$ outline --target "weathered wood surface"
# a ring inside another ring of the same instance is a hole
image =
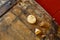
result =
[[[11,9],[10,11],[6,13],[3,17],[0,18],[0,40],[44,40],[42,37],[42,35],[46,35],[45,38],[46,36],[45,40],[58,40],[60,39],[55,39],[56,36],[60,37],[60,35],[59,31],[57,32],[58,29],[56,25],[53,21],[50,15],[40,6],[34,1],[32,0],[32,1],[31,3],[31,0],[29,1],[21,1],[18,3],[12,8]],[[36,24],[32,24],[34,25],[28,23],[26,19],[29,14],[30,16],[30,14],[34,15],[37,19],[37,20]],[[37,28],[41,30],[43,32],[41,34],[37,35],[33,32],[35,32],[35,28]],[[47,24],[46,25],[41,27],[40,24],[42,22],[46,22]],[[25,5],[21,5],[21,3],[23,4]],[[52,35],[52,36],[49,35],[53,34]],[[48,36],[47,37],[47,35],[48,35]]]

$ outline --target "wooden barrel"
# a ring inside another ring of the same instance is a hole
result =
[[[59,31],[58,32],[58,28],[57,24],[49,14],[37,3],[33,0],[32,1],[30,0],[23,0],[25,1],[22,0],[20,1],[12,8],[4,15],[0,18],[0,40],[59,40],[60,35],[59,37],[60,33],[58,33]],[[35,16],[37,21],[36,22],[35,24],[31,24],[27,22],[27,17],[30,15],[34,15]],[[41,32],[41,34],[40,32],[37,36],[35,33],[35,30],[36,28],[42,31]],[[44,35],[45,35],[45,36],[44,37]],[[57,35],[58,35],[58,36],[57,37]]]

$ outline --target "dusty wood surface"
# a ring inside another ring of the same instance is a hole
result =
[[[3,17],[0,18],[0,40],[44,40],[42,37],[42,35],[46,35],[45,37],[47,38],[45,40],[59,40],[59,39],[55,39],[56,36],[60,37],[60,33],[59,33],[60,29],[57,28],[56,24],[53,21],[50,15],[40,6],[34,1],[31,2],[31,1],[24,1],[22,2],[22,1],[19,2],[13,8],[11,8],[11,10],[5,14]],[[34,24],[33,25],[28,23],[26,19],[28,15],[30,15],[31,14],[34,15],[37,18],[37,21],[36,24]],[[35,28],[37,28],[40,29],[42,32],[41,34],[37,35],[34,33],[35,32]],[[46,22],[47,24],[43,26],[40,26],[40,24],[41,22]],[[25,5],[21,5],[21,3]],[[49,35],[49,39],[47,35]],[[57,29],[58,29],[58,32],[57,32]],[[50,36],[52,34],[52,36]],[[57,33],[56,32],[57,32]]]

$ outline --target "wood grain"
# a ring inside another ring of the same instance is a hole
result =
[[[0,18],[0,40],[44,40],[44,38],[42,38],[42,35],[46,35],[45,37],[46,37],[45,40],[48,40],[48,38],[49,38],[49,40],[56,40],[54,36],[56,35],[57,36],[57,35],[60,35],[59,30],[57,30],[58,28],[57,28],[58,26],[56,25],[56,23],[53,21],[52,17],[40,6],[35,1],[30,2],[30,1],[23,2],[25,3],[25,6],[20,5],[21,3],[24,3],[20,1],[20,2],[17,3],[13,8],[11,8],[11,10],[8,11],[4,16]],[[32,25],[32,24],[30,24],[27,22],[27,16],[31,14],[31,15],[34,15],[37,18],[37,22],[35,24]],[[40,29],[42,32],[41,34],[37,35],[35,34],[35,28],[37,28]],[[45,26],[40,26],[41,22],[46,22],[47,24],[45,24]],[[50,36],[52,34],[52,36]],[[49,35],[49,37],[47,35]],[[58,36],[59,38],[60,36]],[[26,8],[25,7],[26,7]],[[57,31],[58,31],[58,32]],[[57,33],[56,33],[57,32]],[[59,39],[58,40],[59,40]]]

